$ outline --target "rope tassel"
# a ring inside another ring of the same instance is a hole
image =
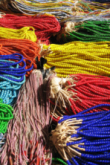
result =
[[[14,117],[9,124],[7,133],[6,138],[6,142],[1,153],[0,164],[4,165],[8,164],[21,165],[33,165],[35,164],[40,165],[40,164],[44,165],[48,164],[51,165],[52,157],[52,155],[48,144],[47,139],[49,135],[49,123],[50,115],[49,106],[48,93],[44,94],[44,91],[49,91],[48,88],[48,83],[46,80],[45,85],[43,83],[42,74],[40,71],[34,70],[33,71],[26,82],[23,85],[19,92],[16,104],[14,106]]]
[[[110,163],[110,111],[103,111],[91,113],[86,113],[88,112],[99,107],[101,107],[105,106],[110,107],[110,104],[100,104],[98,105],[90,108],[78,114],[71,116],[65,116],[61,117],[59,121],[55,130],[52,130],[50,139],[53,143],[55,147],[64,160],[66,161],[68,165],[85,165],[83,164],[92,165],[100,165],[104,164],[105,165],[109,165]]]
[[[89,108],[98,104],[107,103],[109,103],[110,101],[110,95],[109,97],[110,89],[110,78],[108,77],[102,76],[86,75],[82,74],[79,74],[75,75],[71,75],[70,77],[66,78],[62,78],[54,77],[51,79],[50,88],[50,93],[51,113],[52,117],[53,115],[53,120],[54,120],[60,116],[60,117],[64,115],[70,115],[78,113],[84,110],[85,109]],[[108,108],[106,107],[102,107],[103,110],[108,110]],[[100,108],[96,109],[93,110],[95,111],[99,111],[100,109]]]

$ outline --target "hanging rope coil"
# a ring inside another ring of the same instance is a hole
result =
[[[25,63],[23,55],[16,53],[15,54],[7,55],[0,55],[0,76],[1,80],[3,78],[7,80],[7,79],[11,82],[16,82],[14,83],[18,82],[18,85],[21,85],[24,81],[25,78],[24,77],[26,73],[27,72],[32,70],[33,68],[33,64],[29,69],[25,69],[26,65],[26,63]],[[28,62],[30,62],[29,59]]]
[[[49,138],[49,122],[50,118],[48,93],[44,94],[44,91],[49,91],[48,86],[48,82],[46,81],[44,86],[41,72],[34,69],[29,78],[22,87],[19,92],[18,98],[16,103],[14,107],[14,119],[10,122],[6,138],[6,142],[3,148],[1,155],[0,163],[3,165],[7,164],[11,162],[16,165],[18,164],[21,165],[27,165],[27,162],[29,165],[36,164],[47,164],[51,165],[52,156],[50,150],[48,146],[49,142],[45,140]]]
[[[22,54],[24,57],[23,61],[27,62],[26,63],[26,69],[28,69],[32,67],[33,64],[34,68],[37,68],[37,66],[35,58],[38,57],[38,60],[40,60],[40,47],[39,43],[35,43],[29,40],[25,40],[11,39],[0,39],[0,55],[4,55],[2,54],[6,55],[9,54],[18,53]],[[26,76],[29,76],[31,72],[29,70],[27,73],[26,71]]]
[[[32,41],[35,42],[37,41],[37,38],[35,34],[35,29],[32,27],[24,27],[20,29],[14,29],[2,27],[0,27],[0,38],[9,39],[27,39]]]
[[[13,113],[13,108],[9,105],[3,103],[1,98],[0,101],[0,133],[6,133],[9,120],[13,119],[13,114],[12,111]]]
[[[0,26],[8,28],[19,29],[24,27],[25,26],[30,26],[34,27],[35,31],[35,33],[38,39],[47,44],[49,44],[49,38],[55,33],[59,32],[60,30],[60,24],[57,19],[53,16],[45,15],[29,16],[20,16],[9,14],[7,14],[3,16],[0,20]]]
[[[17,54],[5,55],[0,55],[0,98],[2,98],[4,103],[8,104],[13,105],[16,100],[18,93],[18,92],[22,85],[25,81],[25,75],[27,71],[31,71],[33,67],[32,65],[31,68],[27,69],[25,69],[26,65],[25,60],[24,62],[24,57],[20,54],[15,53]],[[21,65],[22,63],[22,67]]]
[[[88,164],[88,165],[92,164],[97,165],[102,164],[109,165],[110,163],[110,142],[109,144],[110,139],[110,135],[109,133],[110,129],[109,124],[110,126],[110,111],[103,111],[91,113],[86,113],[95,108],[105,106],[110,107],[110,104],[102,104],[95,106],[88,109],[83,112],[80,113],[72,116],[63,116],[59,121],[55,130],[52,130],[51,133],[52,135],[50,139],[53,143],[55,147],[64,160],[66,161],[68,165],[74,165],[72,164],[79,165]]]
[[[95,21],[91,20],[93,21],[89,20],[91,21],[86,21],[82,23],[78,23],[70,22],[65,23],[65,26],[57,37],[57,41],[58,40],[60,39],[60,42],[79,41],[85,41],[83,42],[88,41],[110,41],[110,20],[106,21],[107,20],[102,21],[98,20]],[[77,25],[78,24],[80,25]]]
[[[47,64],[43,65],[46,67],[44,68],[49,68],[53,66],[55,66],[56,67],[55,72],[56,72],[58,77],[67,77],[67,75],[83,73],[83,74],[100,75],[109,76],[110,74],[110,51],[110,42],[87,42],[89,43],[80,42],[76,41],[78,42],[72,42],[61,45],[54,44],[50,44],[50,46],[48,46],[44,45],[43,47],[42,56],[44,53],[46,60],[47,58]]]
[[[50,85],[50,100],[51,106],[50,111],[51,109],[51,114],[53,117],[53,121],[54,121],[58,122],[59,118],[59,116],[76,114],[84,110],[85,109],[89,108],[98,104],[106,103],[106,104],[110,102],[110,96],[109,98],[110,88],[110,79],[109,77],[99,76],[87,75],[81,74],[77,74],[79,75],[73,75],[68,77],[68,78],[62,79],[57,77],[53,77],[51,80]],[[105,109],[98,108],[94,110],[96,111],[103,110],[109,110],[104,107],[101,107]]]

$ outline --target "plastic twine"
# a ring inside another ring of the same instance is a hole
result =
[[[58,123],[56,129],[51,131],[51,138],[50,138],[54,145],[57,150],[61,156],[67,163],[69,165],[74,165],[72,164],[78,165],[82,165],[86,164],[91,165],[102,165],[100,164],[109,165],[110,163],[110,142],[109,144],[110,138],[110,111],[103,111],[91,113],[86,113],[96,108],[105,106],[110,107],[110,104],[100,104],[98,105],[90,108],[78,114],[71,116],[63,116]]]
[[[34,68],[37,68],[37,66],[35,58],[38,57],[38,60],[40,60],[40,47],[39,43],[35,43],[29,40],[21,39],[23,40],[13,39],[0,39],[0,55],[4,55],[2,54],[6,55],[9,54],[18,53],[22,54],[24,58],[23,61],[27,62],[26,63],[26,69],[28,69],[32,67],[33,64]],[[30,75],[30,71],[28,71],[27,73],[26,71],[26,76],[29,76]]]
[[[6,133],[7,129],[8,123],[12,118],[13,120],[13,114],[12,111],[13,113],[13,108],[9,105],[3,103],[1,98],[0,101],[0,133]]]
[[[8,104],[13,105],[16,100],[18,93],[18,92],[22,85],[25,81],[25,75],[27,71],[31,71],[33,67],[32,65],[31,68],[27,69],[25,69],[26,65],[26,64],[22,55],[20,54],[12,54],[10,55],[0,55],[0,98],[2,98],[4,103]],[[22,67],[21,65],[22,63]]]
[[[0,26],[8,28],[19,29],[25,26],[30,26],[34,27],[35,31],[35,33],[38,39],[47,44],[49,44],[49,38],[55,33],[59,32],[60,30],[60,24],[57,19],[53,16],[47,15],[28,16],[20,16],[9,14],[7,14],[3,16],[0,20]]]
[[[85,109],[89,108],[98,104],[106,103],[106,104],[110,102],[110,96],[109,98],[110,88],[110,78],[108,77],[100,76],[86,75],[82,74],[78,74],[76,75],[72,75],[67,78],[62,79],[57,77],[53,77],[51,80],[50,87],[50,100],[51,106],[50,111],[51,109],[51,114],[53,117],[53,121],[57,122],[59,120],[59,116],[67,115],[71,115],[76,114],[84,110]],[[100,108],[94,109],[94,111],[107,110],[109,110],[105,107]]]
[[[40,71],[34,70],[30,75],[26,82],[23,85],[19,92],[18,98],[16,103],[14,107],[14,120],[10,121],[6,138],[6,142],[3,148],[1,155],[0,163],[4,165],[5,164],[11,163],[17,165],[17,164],[22,165],[27,165],[27,163],[30,165],[34,164],[43,165],[47,164],[51,165],[52,157],[48,144],[49,144],[47,140],[49,136],[49,122],[50,118],[49,103],[49,93],[44,94],[44,91],[49,91],[48,86],[48,82],[46,81],[44,86],[43,84],[43,80],[42,75]]]
[[[2,27],[0,27],[0,38],[9,39],[28,39],[34,42],[38,41],[37,40],[37,38],[35,34],[35,29],[32,27],[24,27],[20,29],[14,29]]]
[[[44,55],[47,61],[48,62],[44,65],[46,69],[47,68],[51,68],[53,66],[55,66],[56,67],[55,72],[56,72],[58,77],[67,77],[67,75],[83,73],[83,74],[100,75],[109,76],[110,74],[110,50],[110,42],[90,42],[86,43],[84,42],[80,42],[76,41],[78,42],[71,42],[61,45],[54,44],[50,44],[49,46],[44,45],[43,47],[42,56]],[[47,51],[48,53],[45,52]]]
[[[105,19],[104,21],[96,20],[92,21],[94,20],[90,21],[92,20],[84,22],[83,23],[79,23],[79,25],[78,25],[73,22],[67,22],[59,35],[58,37],[57,35],[57,40],[60,39],[61,41],[61,42],[78,41],[110,41],[110,20],[106,21]]]

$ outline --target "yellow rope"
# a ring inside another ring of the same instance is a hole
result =
[[[45,68],[49,68],[53,66],[56,66],[55,72],[56,71],[58,77],[67,77],[67,75],[81,73],[86,74],[101,75],[110,76],[110,42],[89,42],[87,43],[78,41],[76,42],[72,42],[61,45],[52,44],[49,46],[43,45],[43,49],[50,49],[50,53],[48,53],[45,57],[47,60],[47,64],[45,64]]]
[[[36,34],[35,33],[35,29],[32,27],[24,27],[20,29],[14,29],[8,28],[0,27],[0,38],[9,39],[28,39],[34,42],[38,41],[37,40]]]

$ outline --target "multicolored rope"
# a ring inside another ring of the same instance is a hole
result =
[[[11,120],[8,127],[8,131],[6,137],[6,142],[3,148],[1,155],[0,163],[3,164],[12,164],[10,163],[17,165],[17,164],[22,165],[29,165],[36,164],[40,164],[45,165],[46,163],[50,165],[51,165],[52,159],[52,155],[50,150],[48,141],[49,133],[49,122],[50,118],[49,103],[49,93],[48,93],[44,94],[44,90],[49,92],[48,83],[46,80],[45,85],[43,83],[42,73],[41,72],[37,70],[33,70],[29,77],[25,83],[20,90],[18,96],[17,101],[14,107],[14,116],[13,120]]]

